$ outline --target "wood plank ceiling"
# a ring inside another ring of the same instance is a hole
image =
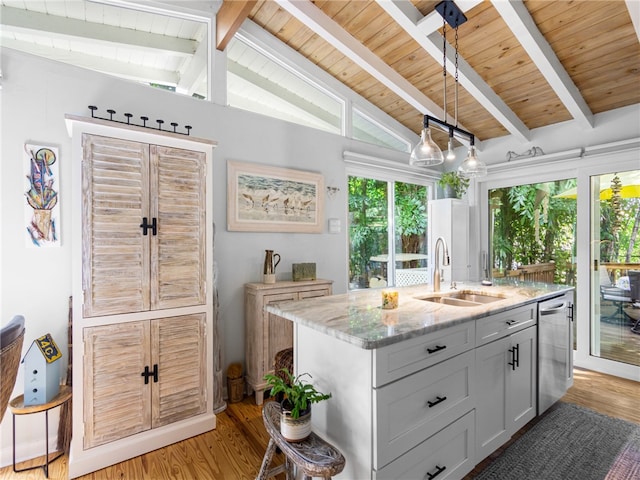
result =
[[[457,0],[469,20],[458,28],[459,80],[458,126],[474,133],[480,141],[511,134],[524,142],[530,139],[532,129],[571,120],[580,123],[586,134],[594,125],[593,115],[640,102],[640,0]],[[442,18],[435,10],[438,0],[215,0],[199,3],[210,10],[204,16],[217,13],[216,46],[222,51],[246,18],[292,48],[415,133],[420,133],[423,113],[443,119]],[[144,10],[155,1],[143,0],[0,0],[0,40],[4,46],[141,81],[172,85],[182,93],[206,95],[207,60],[209,53],[206,24],[187,16],[160,16]],[[455,32],[447,27],[447,121],[454,123],[454,56]],[[446,147],[446,134],[434,132],[434,139]],[[133,9],[117,8],[119,4],[137,6]],[[166,9],[168,2],[154,0]]]
[[[574,119],[588,129],[593,125],[593,115],[640,102],[640,59],[639,26],[633,23],[632,16],[640,16],[640,3],[634,0],[596,1],[543,0],[509,1],[504,0],[480,1],[459,0],[458,4],[469,20],[458,28],[459,64],[459,84],[458,123],[482,140],[513,134],[524,140],[528,139],[532,129]],[[428,0],[366,1],[314,0],[258,0],[247,17],[413,131],[419,133],[425,112],[443,119],[442,17],[433,10],[438,1]],[[455,32],[447,26],[447,82],[447,111],[453,124],[454,90],[453,71]],[[438,143],[446,143],[446,135],[439,135]]]

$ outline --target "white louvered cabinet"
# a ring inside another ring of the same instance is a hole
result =
[[[213,295],[213,235],[211,158],[216,142],[101,120],[67,116],[72,131],[74,196],[80,208],[73,211],[74,242],[73,263],[73,432],[69,464],[69,477],[74,478],[216,428],[214,394],[221,388],[214,367],[216,335]]]

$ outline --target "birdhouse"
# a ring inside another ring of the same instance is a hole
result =
[[[24,406],[37,405],[41,405],[49,402],[59,393],[61,374],[60,359],[62,355],[50,334],[47,334],[33,341],[22,361],[24,365]]]

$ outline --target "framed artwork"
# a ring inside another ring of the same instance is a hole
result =
[[[24,164],[25,178],[24,201],[26,245],[33,247],[50,247],[59,246],[60,242],[59,205],[59,162],[58,149],[54,147],[29,144],[24,144]]]
[[[227,230],[232,231],[322,233],[324,204],[320,194],[324,191],[324,180],[321,174],[299,170],[228,160],[227,165],[228,180],[227,185]]]

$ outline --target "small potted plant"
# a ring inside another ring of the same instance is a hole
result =
[[[307,373],[303,373],[297,376],[292,375],[286,367],[280,370],[284,375],[268,374],[263,377],[271,388],[270,395],[277,398],[282,398],[281,402],[282,409],[280,427],[282,436],[288,441],[293,442],[302,441],[308,437],[311,432],[311,404],[331,398],[331,393],[325,394],[317,391],[313,385],[302,381],[304,376],[312,377]]]
[[[444,173],[438,181],[438,185],[443,189],[444,194],[444,198],[461,198],[466,191],[469,185],[469,179],[462,177],[455,171],[453,171]]]

